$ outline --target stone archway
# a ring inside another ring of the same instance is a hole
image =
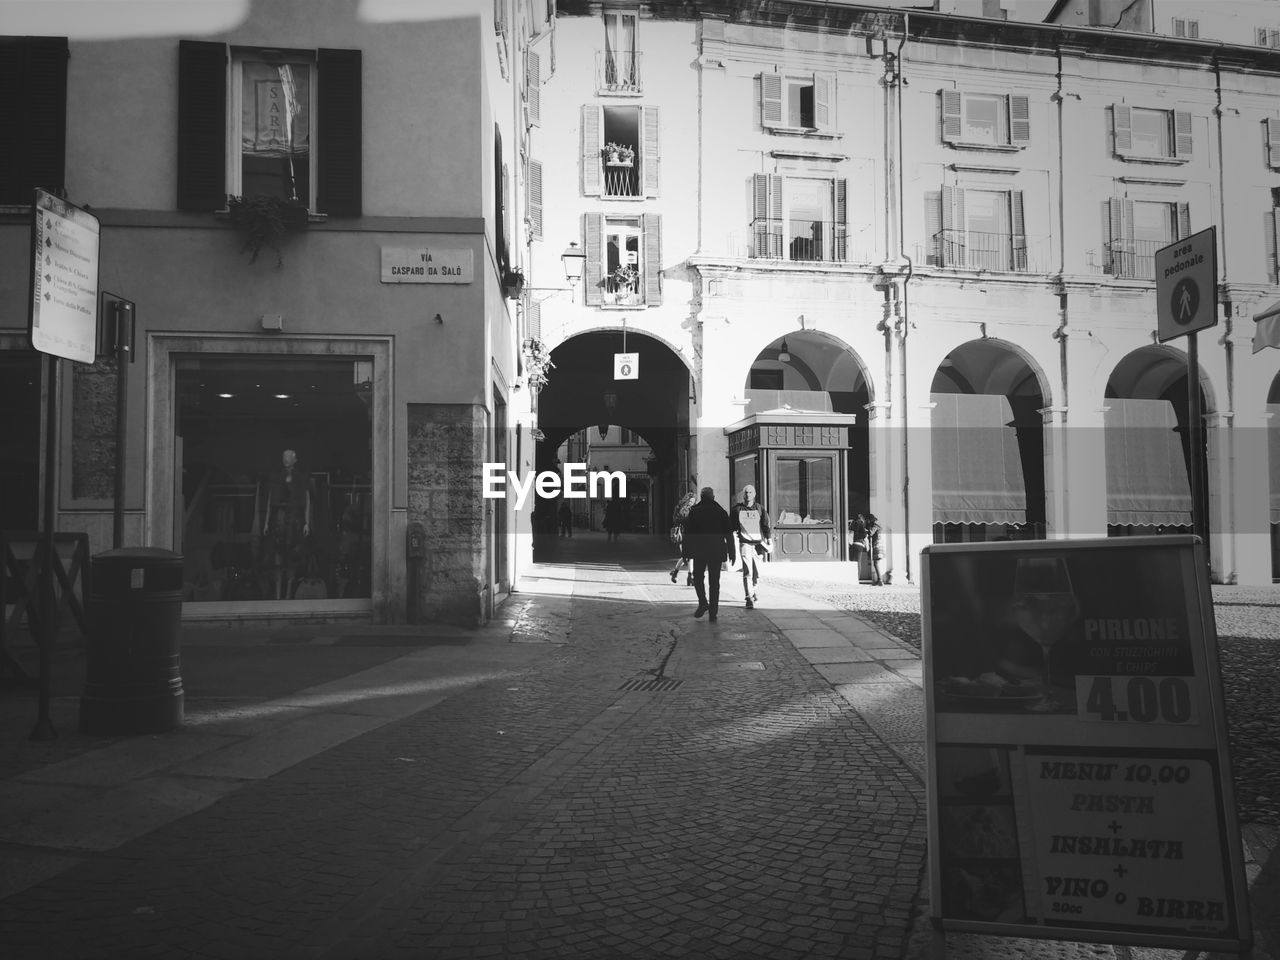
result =
[[[1041,410],[1050,404],[1045,380],[1038,368],[1020,348],[1006,341],[986,338],[964,342],[946,355],[935,372],[930,391],[933,406],[930,433],[933,493],[933,540],[939,542],[1041,539],[1046,536],[1046,504],[1045,437]]]

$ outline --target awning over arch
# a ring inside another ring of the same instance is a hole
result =
[[[1026,521],[1026,490],[1013,413],[1004,395],[933,393],[931,427],[934,523],[1022,523]]]
[[[1280,404],[1267,404],[1266,409],[1271,416],[1268,422],[1268,444],[1269,464],[1268,468],[1270,499],[1270,523],[1280,523]]]
[[[1148,526],[1191,526],[1192,506],[1187,465],[1173,405],[1165,400],[1141,399],[1108,399],[1104,415],[1107,491],[1107,523],[1115,525]]]

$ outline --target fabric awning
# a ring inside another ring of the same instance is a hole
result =
[[[1267,404],[1266,411],[1272,415],[1268,423],[1268,437],[1270,509],[1270,523],[1280,523],[1280,404]]]
[[[1163,400],[1109,398],[1104,416],[1107,490],[1107,520],[1109,524],[1141,526],[1190,526],[1193,520],[1188,471],[1174,409],[1170,402]]]
[[[939,394],[930,394],[934,405],[931,422],[933,497],[934,523],[1024,523],[1026,519],[1026,492],[1013,415],[1007,398],[1003,395]]]

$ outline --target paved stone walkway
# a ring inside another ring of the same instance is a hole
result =
[[[692,619],[689,588],[671,585],[659,560],[615,563],[583,546],[577,564],[541,563],[493,624],[469,635],[466,645],[428,643],[359,672],[271,700],[190,702],[185,730],[154,737],[118,738],[57,763],[24,767],[0,783],[0,950],[16,958],[473,958],[840,958],[884,960],[926,956],[930,942],[920,922],[925,847],[920,663],[913,650],[855,618],[769,584],[756,611],[742,610],[729,581],[718,624]],[[1112,947],[948,937],[949,956],[1118,956]],[[334,626],[286,647],[298,658],[326,642],[411,643],[414,628]]]

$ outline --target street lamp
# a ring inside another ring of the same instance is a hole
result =
[[[790,362],[791,358],[785,338],[784,338],[781,345],[780,351],[778,355],[778,361],[784,363]]]
[[[561,256],[566,279],[569,283],[569,287],[524,287],[524,293],[536,292],[552,293],[576,290],[576,283],[582,279],[585,266],[586,254],[575,241],[570,243]]]

